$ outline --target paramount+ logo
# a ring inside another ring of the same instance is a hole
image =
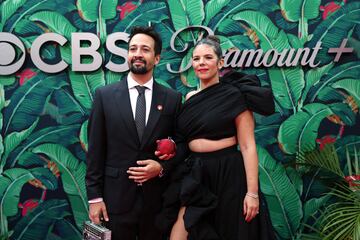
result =
[[[98,51],[101,45],[100,39],[93,33],[78,32],[71,35],[71,65],[72,71],[90,72],[99,69],[103,63],[103,59],[101,55]],[[23,65],[26,59],[27,51],[22,41],[16,36],[10,33],[4,32],[0,32],[0,75],[10,75],[16,73]],[[57,73],[66,69],[70,65],[62,59],[58,62],[49,64],[41,58],[41,48],[48,43],[56,43],[61,47],[65,45],[68,41],[64,36],[56,33],[45,33],[36,38],[33,42],[30,49],[30,57],[35,66],[42,71],[48,73]],[[128,42],[129,34],[122,32],[117,32],[107,36],[106,41],[106,49],[112,54],[120,57],[126,59],[127,54],[127,50],[117,46],[117,42],[120,41]],[[104,67],[114,72],[123,72],[128,70],[128,66],[126,62],[119,64],[115,63],[111,60],[109,60]],[[81,58],[86,56],[92,58],[92,63],[83,63]],[[81,45],[82,42],[90,43],[85,47]]]

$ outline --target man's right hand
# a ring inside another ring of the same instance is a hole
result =
[[[102,200],[101,202],[91,203],[89,205],[89,217],[92,222],[96,224],[100,224],[102,220],[109,221],[109,220],[105,204]]]

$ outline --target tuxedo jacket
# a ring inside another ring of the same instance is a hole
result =
[[[161,204],[162,194],[167,184],[168,177],[156,177],[151,179],[139,186],[134,181],[129,178],[127,171],[129,167],[137,166],[136,161],[146,159],[152,159],[160,162],[164,169],[165,174],[171,171],[175,164],[182,160],[181,154],[177,155],[178,158],[165,161],[158,160],[154,153],[156,149],[156,140],[174,136],[176,124],[176,120],[181,108],[182,97],[180,93],[162,86],[154,81],[151,107],[147,123],[143,135],[142,139],[139,140],[131,107],[128,87],[126,77],[124,77],[121,81],[96,89],[95,98],[88,125],[88,146],[87,161],[86,184],[88,199],[103,198],[109,213],[118,214],[127,212],[132,209],[138,194],[143,194],[143,203],[147,205],[147,209],[151,209],[155,212],[161,208]]]

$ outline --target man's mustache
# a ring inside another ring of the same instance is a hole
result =
[[[133,58],[131,61],[132,64],[136,62],[134,61],[140,61],[145,64],[146,64],[146,61],[144,59],[138,58]]]

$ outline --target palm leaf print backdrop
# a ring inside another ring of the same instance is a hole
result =
[[[194,43],[205,34],[203,29],[195,28],[180,32],[171,47],[171,38],[178,30],[195,25],[207,27],[220,37],[222,49],[261,49],[265,51],[275,49],[280,52],[285,49],[314,48],[319,41],[323,43],[315,61],[321,63],[313,69],[307,66],[284,67],[234,68],[234,70],[258,75],[263,86],[271,87],[275,96],[276,113],[268,117],[256,115],[256,138],[258,146],[260,181],[277,239],[360,239],[360,224],[359,220],[360,196],[359,190],[360,126],[359,110],[360,102],[360,1],[296,0],[141,0],[135,1],[111,0],[0,0],[0,31],[14,34],[22,41],[29,53],[34,40],[42,34],[52,32],[63,36],[69,41],[61,48],[55,44],[46,44],[41,51],[41,57],[50,63],[57,63],[61,59],[71,65],[71,32],[91,32],[98,36],[102,44],[99,51],[105,61],[124,62],[122,58],[108,52],[104,46],[107,36],[114,32],[129,32],[133,25],[153,25],[163,38],[163,50],[160,64],[156,67],[155,76],[158,82],[185,94],[197,88],[199,83],[192,69],[188,68]],[[15,74],[0,77],[0,239],[81,239],[82,223],[88,219],[88,210],[84,176],[86,167],[87,135],[87,123],[96,88],[118,81],[124,73],[112,72],[104,68],[91,72],[75,72],[69,67],[60,73],[48,74],[37,69],[31,60],[27,60],[22,68]],[[327,50],[340,46],[344,38],[348,39],[347,46],[355,49],[352,53],[342,55],[340,61],[334,62],[334,55]],[[355,215],[351,220],[336,204],[349,202]],[[329,222],[329,216],[340,217],[338,222]],[[120,41],[119,46],[126,48],[126,44]],[[188,70],[177,74],[180,68]]]

